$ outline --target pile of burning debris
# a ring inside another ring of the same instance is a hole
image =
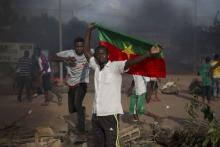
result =
[[[78,145],[74,143],[74,137],[77,137],[75,136],[70,136],[66,131],[58,132],[60,133],[55,133],[52,128],[48,127],[39,127],[34,130],[25,130],[18,126],[18,123],[23,120],[30,115],[31,115],[32,111],[33,110],[30,110],[22,116],[17,120],[13,122],[9,125],[4,127],[5,128],[0,129],[0,146],[3,147],[71,147],[69,146],[74,147],[74,146],[79,147],[88,147],[92,144],[86,142],[79,144]],[[155,131],[154,131],[158,123],[151,124],[151,127],[152,126],[150,130],[146,130],[144,126],[140,124],[131,125],[130,127],[125,128],[120,131],[120,138],[121,146],[124,147],[142,147],[149,146],[154,147],[158,147],[160,146],[156,144],[156,135]],[[66,117],[65,116],[61,118],[69,125],[73,127],[75,127],[75,123]]]

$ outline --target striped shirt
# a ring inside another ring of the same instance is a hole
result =
[[[89,83],[89,72],[90,70],[89,65],[84,55],[84,54],[80,56],[77,55],[74,50],[71,49],[71,50],[62,51],[57,53],[56,55],[59,57],[74,57],[76,59],[75,64],[76,62],[76,66],[72,67],[68,65],[66,67],[67,71],[66,80],[67,85],[71,87],[71,86],[75,86],[76,84],[83,83]]]
[[[17,70],[17,72],[20,77],[31,77],[31,67],[32,63],[30,58],[28,57],[24,57],[26,56],[22,57],[18,60],[17,68],[16,72]]]

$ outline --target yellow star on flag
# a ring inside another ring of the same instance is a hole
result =
[[[128,46],[124,43],[123,42],[124,50],[122,52],[126,53],[128,58],[130,58],[131,53],[132,54],[136,54],[132,51],[132,45],[130,43]]]

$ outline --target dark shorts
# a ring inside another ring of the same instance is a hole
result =
[[[93,114],[92,117],[92,122],[93,140],[93,144],[95,144],[91,147],[118,147],[120,146],[119,139],[119,115],[98,116],[95,115],[97,114]]]
[[[46,73],[44,74],[43,74],[42,78],[43,90],[46,91],[51,90],[51,86],[50,77],[50,73]]]

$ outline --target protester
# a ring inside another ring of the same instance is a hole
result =
[[[26,94],[27,92],[27,97],[28,101],[32,102],[31,91],[31,59],[29,57],[29,51],[25,50],[27,51],[24,51],[24,56],[19,59],[17,65],[16,70],[16,74],[18,81],[18,93],[17,100],[20,102],[22,102],[22,92],[25,86]]]
[[[87,85],[89,82],[89,66],[87,61],[83,53],[84,45],[84,39],[80,37],[77,37],[74,41],[74,49],[58,52],[53,60],[56,61],[63,62],[67,64],[66,69],[67,69],[66,84],[67,84],[69,88],[68,95],[68,101],[69,113],[71,114],[75,112],[77,113],[77,122],[78,120],[77,129],[77,133],[78,135],[77,140],[86,140],[85,119],[85,107],[83,106],[83,102],[85,95],[87,91]],[[72,132],[74,131],[74,128],[69,127],[69,131]]]
[[[128,90],[128,96],[130,96],[130,99],[129,112],[134,115],[133,116],[135,122],[140,120],[138,116],[145,113],[146,108],[145,107],[145,100],[147,100],[147,84],[150,80],[150,78],[148,77],[141,76],[137,75],[133,75],[133,80],[129,89]]]
[[[160,79],[153,77],[151,77],[150,80],[148,88],[148,98],[147,103],[150,103],[151,99],[153,101],[160,101],[159,97],[158,96],[158,80]],[[154,99],[152,99],[152,95],[154,95]]]
[[[39,55],[38,61],[40,69],[42,80],[42,84],[44,92],[45,100],[43,104],[42,102],[42,106],[48,106],[50,101],[49,94],[49,92],[51,92],[55,94],[57,96],[58,100],[58,105],[61,105],[62,103],[62,98],[57,89],[53,89],[52,85],[51,84],[51,70],[49,62],[47,58],[44,54],[41,48],[39,48],[39,53],[40,57]]]
[[[138,63],[144,60],[145,58],[150,56],[150,53],[146,52],[146,54],[139,56],[135,58],[122,61],[114,61],[112,62],[108,60],[108,49],[103,46],[98,46],[95,50],[94,56],[93,57],[90,51],[90,43],[91,33],[95,26],[91,24],[86,31],[84,55],[85,55],[92,69],[95,71],[94,76],[95,92],[95,96],[93,100],[92,123],[92,128],[94,135],[94,147],[114,147],[119,146],[119,115],[123,113],[121,102],[121,93],[122,75],[125,71],[129,69],[129,67]]]
[[[31,71],[32,83],[31,87],[32,91],[32,97],[36,97],[41,94],[43,94],[42,90],[41,81],[40,66],[39,68],[38,60],[39,56],[38,52],[38,48],[35,48],[31,57],[32,67]]]
[[[205,63],[201,65],[201,67],[199,69],[199,75],[200,75],[202,79],[202,84],[203,86],[202,91],[202,95],[203,101],[204,103],[206,98],[207,101],[209,105],[210,103],[210,102],[212,94],[212,88],[211,90],[212,86],[211,88],[212,84],[211,74],[210,70],[211,72],[211,66],[210,64],[211,58],[207,56],[205,59]]]
[[[153,101],[160,101],[160,98],[158,96],[158,91],[159,85],[158,87],[158,82],[160,82],[160,79],[156,77],[152,77],[151,76],[150,81],[147,88],[148,90],[148,96],[147,103],[150,103],[151,99]],[[163,50],[163,47],[160,45],[157,46]],[[152,99],[152,95],[154,95],[154,99]]]
[[[211,63],[212,67],[217,66],[213,69],[212,73],[213,83],[213,93],[214,99],[220,98],[220,65],[216,64],[220,61],[220,58],[218,54],[215,54],[214,57],[213,61]]]

